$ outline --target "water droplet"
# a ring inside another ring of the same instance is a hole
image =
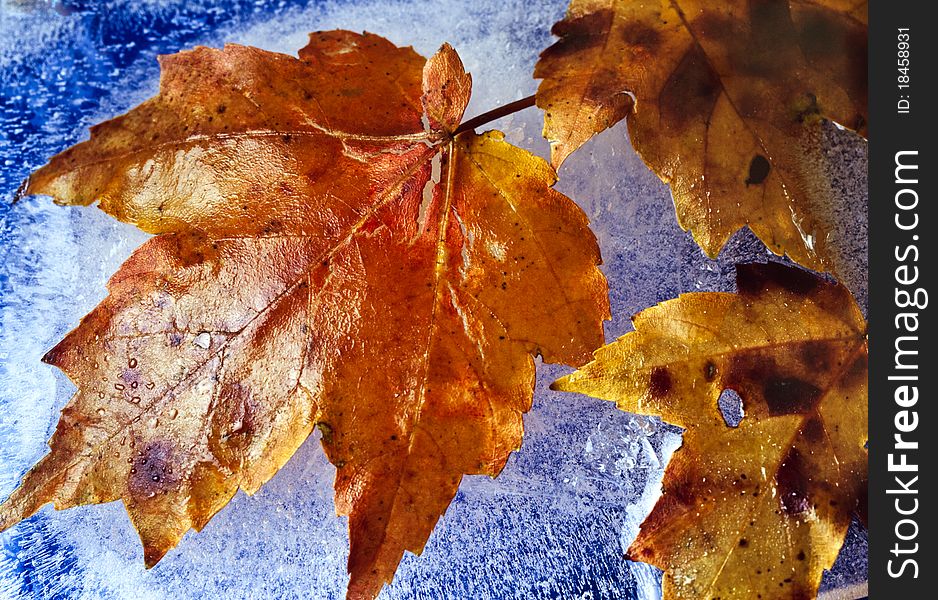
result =
[[[105,409],[101,408],[100,408],[96,411],[99,416],[103,416],[105,413],[106,412]]]
[[[98,395],[99,399],[104,399],[106,395],[104,392],[98,392]]]
[[[169,414],[169,418],[171,419],[175,419],[178,415],[178,410],[174,408],[170,410]]]
[[[131,383],[131,387],[132,389],[136,389],[138,386],[138,382],[135,381]]]
[[[126,436],[123,436],[120,440],[120,446],[124,446],[125,445],[127,440]]]
[[[128,367],[132,369],[136,368],[137,364],[138,364],[136,359],[134,358],[130,358],[128,362]]]
[[[114,388],[119,391],[123,391],[125,389],[125,385],[121,383],[116,383],[115,385],[114,383]]]
[[[135,404],[139,404],[141,400],[142,399],[138,396],[135,396],[131,398],[131,403]]]
[[[158,482],[160,481],[160,477],[157,475],[152,475],[151,480],[154,482]]]
[[[136,474],[137,471],[136,468],[132,468],[130,471],[131,475]]]

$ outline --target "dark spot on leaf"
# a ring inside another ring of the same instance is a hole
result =
[[[623,26],[621,35],[624,42],[632,46],[637,47],[647,52],[654,51],[660,44],[660,34],[658,30],[639,21],[629,21]]]
[[[771,169],[771,166],[768,160],[760,154],[756,154],[752,159],[749,166],[749,171],[747,180],[745,181],[746,185],[758,185],[763,183],[768,176]]]
[[[666,489],[666,493],[672,496],[676,501],[685,506],[691,506],[695,504],[697,500],[697,494],[691,483],[685,480],[676,482],[671,486]]]
[[[831,367],[832,358],[836,350],[830,343],[817,341],[811,341],[801,345],[800,350],[800,356],[801,360],[810,372],[827,372]]]
[[[695,44],[684,56],[665,84],[660,94],[660,110],[664,126],[681,129],[692,120],[709,117],[722,91],[719,78],[699,47]]]
[[[796,377],[772,377],[763,382],[763,396],[771,415],[799,414],[807,412],[816,405],[821,396],[821,390],[812,384]]]
[[[753,263],[737,265],[737,288],[739,293],[743,295],[757,296],[774,288],[781,288],[797,295],[806,296],[815,290],[821,282],[817,276],[804,270],[779,263],[769,262],[771,263]]]
[[[652,369],[650,376],[649,387],[649,391],[652,397],[656,398],[660,398],[666,395],[670,392],[673,385],[671,375],[667,368],[658,366]]]
[[[791,448],[780,466],[775,478],[778,489],[779,501],[782,508],[787,514],[796,515],[806,512],[810,507],[810,503],[808,499],[808,482],[807,468],[800,452],[795,448]]]
[[[543,58],[567,56],[602,44],[608,34],[615,15],[611,9],[602,9],[585,15],[567,19],[557,22],[552,29],[552,33],[561,39],[543,53]]]
[[[173,447],[171,442],[164,440],[157,440],[148,443],[144,449],[134,457],[131,469],[128,484],[129,491],[134,500],[139,502],[153,497],[157,494],[165,492],[173,488],[178,481],[178,474],[172,469]]]

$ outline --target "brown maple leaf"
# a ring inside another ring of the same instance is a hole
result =
[[[833,258],[827,242],[835,218],[833,193],[821,169],[822,120],[826,118],[865,134],[867,113],[866,2],[779,0],[705,2],[698,0],[572,0],[567,16],[552,29],[561,40],[543,52],[534,76],[543,79],[537,93],[537,105],[545,110],[544,136],[551,141],[554,167],[594,135],[628,116],[629,134],[634,147],[652,170],[671,186],[678,220],[709,256],[715,257],[732,234],[746,224],[776,254],[786,253],[795,261],[818,270],[831,270]]]
[[[642,312],[634,318],[635,331],[596,351],[594,361],[551,387],[615,401],[621,410],[656,416],[685,428],[682,447],[675,453],[665,473],[662,496],[643,524],[627,556],[664,569],[664,598],[806,598],[815,596],[823,570],[833,565],[853,515],[866,507],[867,440],[867,349],[865,321],[846,288],[797,269],[772,263],[740,265],[737,272],[738,293],[689,293]],[[718,399],[725,388],[736,391],[743,400],[744,417],[737,427],[728,426],[718,408]]]
[[[240,489],[252,494],[278,470],[318,425],[327,455],[336,467],[336,510],[350,519],[349,597],[370,599],[390,580],[405,549],[419,553],[465,474],[497,475],[522,438],[522,415],[532,403],[536,353],[546,360],[581,364],[602,341],[601,320],[608,317],[608,298],[596,244],[581,209],[552,188],[556,174],[546,162],[504,142],[500,132],[454,134],[469,97],[471,82],[454,50],[446,45],[429,61],[376,35],[337,31],[314,34],[297,58],[248,47],[202,48],[163,57],[160,94],[125,114],[92,129],[92,138],[58,155],[30,178],[27,193],[46,193],[67,204],[91,204],[154,235],[125,262],[109,282],[109,296],[43,359],[63,370],[80,389],[63,411],[48,453],[0,508],[0,529],[5,529],[52,501],[57,508],[122,499],[143,542],[146,565],[153,566],[191,528],[200,529]]]

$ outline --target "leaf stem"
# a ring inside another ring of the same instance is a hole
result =
[[[453,135],[474,129],[497,119],[520,111],[535,105],[535,95],[532,95],[496,108],[476,116],[462,123],[453,133]]]

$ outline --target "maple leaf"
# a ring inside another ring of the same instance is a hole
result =
[[[614,401],[621,410],[656,416],[686,429],[682,444],[665,471],[662,496],[643,524],[627,556],[664,569],[664,598],[803,598],[815,596],[823,570],[834,563],[853,515],[866,507],[867,369],[866,324],[846,288],[795,268],[770,263],[741,265],[737,269],[738,293],[691,293],[643,311],[634,318],[635,331],[596,351],[593,362],[554,383],[551,387]],[[727,425],[718,407],[718,399],[725,388],[736,391],[743,401],[744,417],[735,428]]]
[[[391,579],[405,549],[419,553],[465,474],[497,475],[522,438],[522,414],[531,407],[536,356],[581,365],[602,342],[602,319],[608,318],[608,297],[597,245],[581,209],[553,188],[555,173],[546,162],[503,141],[502,133],[455,132],[470,95],[471,81],[454,50],[446,44],[429,61],[376,35],[336,31],[313,34],[297,58],[237,45],[197,49],[163,57],[160,94],[122,116],[93,128],[91,139],[56,156],[30,179],[26,193],[46,193],[67,204],[100,203],[101,210],[156,235],[129,257],[109,282],[109,295],[43,359],[63,370],[78,387],[50,442],[51,449],[0,508],[0,529],[5,529],[52,501],[57,509],[122,499],[143,542],[146,565],[153,566],[190,528],[201,529],[240,489],[252,494],[280,468],[318,425],[327,456],[336,466],[336,511],[350,518],[349,597],[370,599]]]
[[[709,2],[689,0],[572,0],[567,16],[552,29],[560,40],[541,54],[534,77],[543,79],[537,92],[537,105],[545,110],[544,136],[551,141],[554,167],[594,135],[626,117],[632,144],[649,167],[671,187],[678,220],[708,255],[715,258],[732,233],[746,225],[776,254],[786,253],[798,263],[817,270],[832,270],[832,257],[827,238],[835,219],[833,193],[821,169],[822,120],[826,118],[865,134],[867,117],[866,2],[780,0]]]

